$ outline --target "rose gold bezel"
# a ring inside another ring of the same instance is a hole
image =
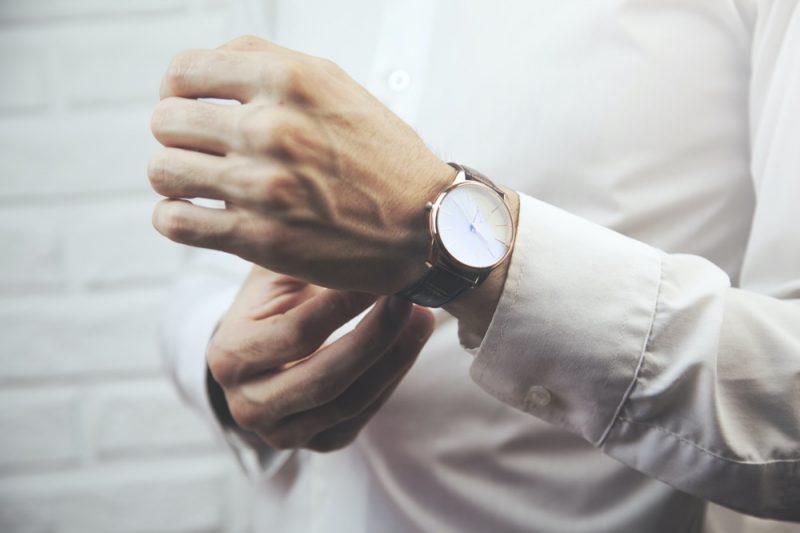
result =
[[[475,267],[462,262],[450,254],[442,242],[438,228],[438,215],[441,204],[446,195],[454,189],[465,186],[482,188],[500,196],[509,221],[513,220],[510,208],[504,194],[500,193],[488,186],[480,182],[472,180],[467,180],[463,169],[457,175],[453,183],[440,193],[429,206],[429,228],[433,239],[428,261],[429,266],[436,264],[440,254],[444,255],[449,261],[459,268],[471,273],[481,274],[489,272],[505,261],[512,251],[516,236],[515,227],[511,224],[511,239],[503,256],[491,265],[484,267]]]

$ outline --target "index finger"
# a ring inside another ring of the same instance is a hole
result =
[[[178,53],[172,60],[161,82],[160,91],[161,99],[173,96],[188,98],[215,98],[237,100],[244,103],[252,99],[258,90],[258,80],[259,74],[258,59],[254,54],[225,49],[208,50],[204,49],[190,49]]]
[[[379,298],[373,294],[332,289],[325,289],[284,314],[283,320],[276,320],[271,324],[272,334],[269,343],[271,349],[277,349],[279,353],[274,354],[272,368],[303,359],[312,354],[338,329],[372,305]]]
[[[378,297],[365,293],[325,289],[286,313],[251,322],[246,329],[236,328],[232,331],[222,327],[212,339],[209,349],[209,363],[215,379],[223,386],[232,386],[250,377],[277,370],[288,363],[303,359],[315,352],[333,332],[371,305]],[[214,356],[218,353],[235,355],[235,358]]]
[[[313,356],[282,372],[271,373],[244,384],[238,390],[235,402],[248,401],[263,407],[257,421],[267,426],[289,415],[308,410],[333,401],[381,357],[395,342],[403,331],[412,309],[411,303],[398,297],[384,297],[366,316],[355,329],[334,343],[327,346]]]

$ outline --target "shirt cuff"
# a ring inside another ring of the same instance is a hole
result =
[[[471,369],[472,379],[489,393],[504,402],[581,436],[596,446],[601,445],[632,388],[651,328],[660,284],[663,252],[520,193],[520,213],[516,242],[503,292],[490,325],[477,350]],[[478,342],[462,332],[460,339],[465,348],[470,348]]]
[[[230,306],[239,290],[239,286],[231,286],[212,293],[201,301],[192,305],[185,316],[172,322],[172,327],[178,328],[175,332],[174,358],[171,369],[174,381],[184,400],[198,412],[217,440],[230,449],[244,472],[252,479],[271,476],[283,466],[292,454],[292,450],[275,450],[264,446],[255,446],[248,435],[233,428],[226,428],[221,425],[211,404],[207,389],[207,349],[208,343],[221,318]]]
[[[208,343],[219,321],[235,298],[237,287],[232,287],[213,293],[191,307],[179,323],[174,326],[178,328],[176,338],[173,371],[174,378],[179,390],[188,404],[196,409],[211,427],[221,430],[215,432],[219,437],[222,429],[210,403],[206,387],[206,372],[207,367],[206,356]]]

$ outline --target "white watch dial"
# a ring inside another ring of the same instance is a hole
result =
[[[503,259],[510,248],[513,235],[512,219],[508,208],[503,200],[496,192],[481,184],[467,182],[447,192],[440,204],[436,218],[436,228],[441,242],[450,256],[465,265],[475,268],[490,268]]]

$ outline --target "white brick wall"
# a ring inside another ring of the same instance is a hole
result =
[[[160,76],[172,55],[184,47],[215,47],[227,38],[225,0],[0,0],[0,285],[0,532],[95,533],[134,532],[246,532],[247,487],[230,459],[213,443],[198,419],[183,406],[163,374],[155,334],[167,285],[184,264],[185,250],[156,235],[149,222],[155,197],[149,190],[145,171],[148,157],[156,145],[149,134],[149,114],[156,101]]]

